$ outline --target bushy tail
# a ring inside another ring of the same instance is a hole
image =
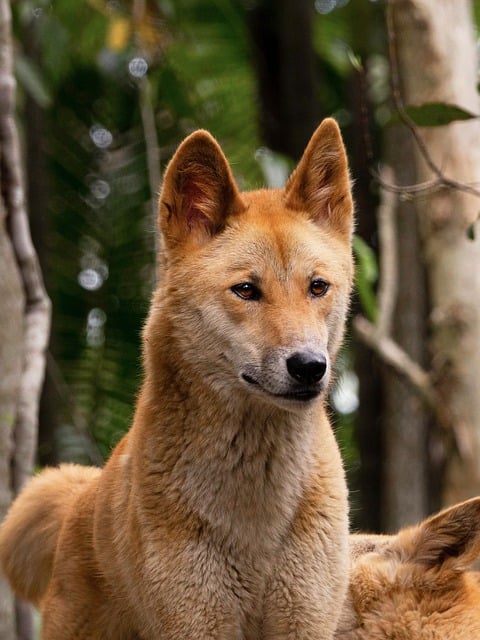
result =
[[[0,527],[0,564],[14,591],[25,600],[38,604],[46,591],[51,575],[56,546],[61,525],[73,502],[89,483],[101,473],[100,469],[71,464],[66,464],[56,468],[46,469],[28,483],[11,506],[4,521]]]

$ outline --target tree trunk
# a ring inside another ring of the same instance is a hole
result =
[[[381,532],[382,497],[383,489],[382,469],[379,461],[383,459],[382,418],[382,397],[384,390],[382,371],[377,355],[354,336],[355,369],[359,382],[359,405],[356,417],[354,434],[360,462],[359,468],[352,479],[352,525],[354,529],[373,532]],[[365,120],[364,106],[367,99],[365,92],[366,81],[365,76],[366,70],[353,71],[350,80],[350,109],[352,114],[350,158],[352,174],[355,178],[353,186],[357,220],[356,232],[375,252],[376,242],[376,222],[374,213],[376,206],[371,189],[370,160],[364,130],[370,125]],[[352,311],[353,315],[361,312],[360,304],[354,298]]]
[[[320,119],[318,81],[315,66],[315,54],[313,44],[313,29],[314,3],[310,0],[259,0],[248,13],[248,25],[252,44],[259,99],[261,138],[268,147],[275,151],[285,154],[298,159]]]
[[[382,468],[379,462],[383,459],[382,416],[381,412],[384,384],[379,357],[354,335],[353,342],[355,370],[359,381],[359,405],[355,421],[354,435],[360,463],[351,480],[351,522],[353,529],[380,533],[382,522],[382,501],[383,487]],[[357,25],[352,34],[352,48],[363,62],[363,67],[352,69],[348,79],[348,105],[351,116],[350,133],[348,140],[349,156],[353,180],[353,190],[356,213],[356,232],[373,251],[377,251],[377,227],[374,213],[377,203],[371,188],[371,141],[368,134],[374,128],[369,116],[373,109],[368,93],[368,67],[374,6],[369,3],[349,3],[345,8],[350,23]],[[354,297],[352,312],[354,316],[362,312],[359,302]]]
[[[461,190],[444,187],[419,198],[417,203],[430,296],[432,339],[430,343],[434,377],[452,437],[446,439],[443,503],[455,502],[480,492],[480,394],[477,389],[480,370],[480,230],[478,222],[480,198]],[[406,104],[421,104],[427,102],[453,103],[475,113],[480,113],[477,89],[477,53],[471,2],[466,0],[390,0],[398,58],[398,67]],[[480,184],[480,123],[476,120],[420,130],[431,158],[444,175],[465,184]],[[429,180],[433,174],[417,146],[415,153],[418,183]],[[476,221],[476,240],[467,238],[467,229]],[[403,277],[411,277],[405,265]]]
[[[0,199],[0,301],[0,364],[2,373],[0,377],[0,520],[4,518],[12,497],[11,474],[10,464],[13,448],[13,435],[16,413],[16,409],[21,380],[23,349],[23,317],[24,295],[19,273],[5,223],[5,210]],[[8,585],[0,574],[0,638],[7,640],[15,637],[15,619],[13,601]]]
[[[429,438],[429,422],[428,412],[420,399],[406,382],[390,369],[385,366],[384,377],[384,398],[382,410],[383,451],[382,462],[382,531],[393,532],[406,525],[420,521],[430,512],[429,477],[430,473]],[[424,367],[428,365],[427,340],[427,324],[428,308],[425,267],[422,259],[416,203],[395,198],[395,210],[388,213],[394,217],[398,281],[395,308],[391,330],[394,339],[413,359]],[[387,132],[386,151],[387,162],[393,168],[396,182],[400,184],[414,184],[416,179],[415,169],[409,161],[414,151],[413,142],[405,128],[393,127]]]
[[[4,316],[0,321],[1,369],[3,379],[0,409],[2,418],[0,472],[0,509],[5,510],[8,498],[16,494],[31,475],[36,451],[38,407],[45,367],[45,352],[48,341],[50,322],[50,302],[45,291],[37,258],[31,239],[26,209],[19,136],[15,119],[15,80],[13,74],[13,52],[11,32],[11,14],[9,0],[0,0],[0,156],[1,218],[0,231],[1,249],[0,280],[2,300],[0,307]],[[0,584],[0,638],[33,639],[33,617],[31,607],[22,603],[17,603],[15,624],[11,599],[4,584]]]
[[[46,153],[45,111],[32,96],[26,95],[22,119],[24,123],[26,151],[25,155],[28,207],[31,235],[42,271],[48,283],[49,266],[48,262],[47,239],[51,232],[48,214],[49,194],[49,176]],[[59,463],[58,449],[55,436],[59,420],[59,398],[52,377],[47,368],[39,409],[38,452],[38,464],[53,466]],[[42,51],[39,45],[39,22],[34,13],[21,34],[25,54],[41,66]]]

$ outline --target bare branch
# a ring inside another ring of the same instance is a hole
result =
[[[409,356],[407,352],[395,341],[391,338],[393,319],[397,294],[398,280],[398,267],[397,244],[395,217],[396,196],[387,189],[382,189],[380,205],[377,213],[380,249],[380,276],[377,299],[378,303],[378,316],[375,326],[362,316],[357,316],[354,320],[353,326],[360,339],[376,353],[385,363],[393,368],[411,387],[422,399],[441,423],[445,424],[445,415],[440,403],[429,374]],[[387,184],[393,182],[394,176],[392,168],[384,166],[381,173],[381,180]]]
[[[155,220],[157,212],[157,198],[160,185],[161,176],[160,169],[160,154],[154,112],[151,95],[151,86],[148,78],[145,77],[140,79],[138,83],[142,122],[146,149],[148,173],[149,182],[152,205],[152,212]]]
[[[480,197],[480,191],[471,185],[454,180],[446,176],[435,163],[432,158],[425,142],[421,136],[415,124],[405,111],[405,107],[401,93],[397,49],[396,35],[393,17],[392,0],[387,0],[386,11],[386,23],[388,39],[389,57],[391,74],[392,96],[395,107],[401,120],[410,131],[425,162],[436,178],[421,184],[405,186],[393,184],[384,181],[380,182],[384,188],[396,193],[417,194],[445,187]],[[377,180],[382,178],[372,171]]]
[[[394,368],[410,385],[422,398],[431,409],[436,413],[437,400],[437,396],[431,382],[430,375],[421,367],[415,362],[411,358],[399,345],[388,336],[380,334],[374,325],[361,316],[357,316],[354,320],[354,326],[355,330],[359,336],[373,351],[379,355],[384,362]]]
[[[139,101],[142,123],[146,153],[149,186],[150,190],[150,201],[152,220],[155,224],[157,214],[158,202],[158,195],[161,181],[160,160],[160,149],[153,105],[151,84],[146,72],[143,76],[136,78],[139,97]],[[145,18],[146,6],[145,0],[134,0],[132,7],[133,22],[139,26]],[[143,47],[137,28],[135,32],[135,41],[137,49],[148,64],[149,57]],[[160,244],[161,240],[158,233],[153,236],[155,244],[154,249],[155,255],[159,255],[161,249]]]
[[[399,185],[386,181],[382,178],[381,174],[373,169],[369,171],[377,183],[386,190],[399,195],[409,197],[407,196],[413,197],[419,194],[423,194],[437,190],[442,187],[442,181],[437,178],[427,181],[410,185]]]
[[[382,189],[380,204],[378,208],[377,215],[379,242],[381,248],[380,257],[380,276],[377,296],[379,312],[376,324],[379,335],[390,335],[392,331],[392,322],[397,294],[398,282],[398,263],[395,216],[396,196],[387,190]],[[393,182],[394,174],[392,168],[385,165],[382,169],[382,180],[386,182]]]

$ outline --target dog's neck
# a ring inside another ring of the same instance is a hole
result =
[[[177,504],[193,511],[200,520],[217,531],[219,536],[237,545],[262,545],[274,548],[286,530],[296,509],[313,461],[313,455],[320,432],[328,431],[322,400],[295,412],[274,406],[241,389],[227,397],[200,378],[193,379],[177,355],[174,344],[169,343],[159,358],[157,351],[155,369],[148,372],[142,390],[141,414],[133,425],[138,447],[138,465],[149,470],[149,476],[141,475],[144,490],[154,495],[156,480],[161,474]]]

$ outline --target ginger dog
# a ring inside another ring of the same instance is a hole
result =
[[[418,525],[402,530],[395,536],[351,536],[352,563],[349,590],[335,639],[342,640],[478,640],[480,636],[480,574],[470,569],[471,564],[480,556],[480,498],[474,498],[443,511]]]
[[[352,283],[352,204],[346,156],[337,124],[329,118],[320,125],[284,189],[239,192],[222,149],[206,131],[196,131],[181,144],[167,168],[160,199],[159,222],[162,239],[162,273],[144,331],[144,377],[131,430],[118,445],[102,471],[66,466],[43,472],[29,484],[12,507],[0,532],[0,559],[15,591],[42,608],[44,640],[331,640],[347,587],[348,561],[347,492],[340,455],[327,416],[325,401],[335,358],[341,342]]]

